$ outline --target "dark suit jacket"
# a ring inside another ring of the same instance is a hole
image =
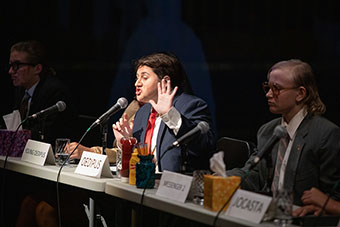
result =
[[[23,126],[23,127],[32,131],[32,138],[36,140],[41,140],[39,131],[43,130],[44,138],[43,142],[51,143],[53,147],[55,144],[55,139],[63,137],[73,140],[79,140],[77,112],[76,109],[71,101],[70,95],[65,85],[64,86],[56,76],[46,76],[41,79],[34,91],[31,102],[29,113],[31,115],[54,105],[59,101],[63,101],[66,103],[66,107],[65,111],[52,114],[46,117],[46,119],[38,119],[27,121]],[[18,88],[16,91],[16,95],[14,109],[19,109],[20,103],[25,92],[25,88]]]
[[[173,142],[192,129],[201,121],[206,121],[210,127],[209,131],[205,134],[199,135],[193,139],[193,141],[189,142],[185,150],[187,157],[187,170],[191,171],[195,169],[207,169],[209,166],[209,159],[212,153],[210,152],[215,150],[215,133],[212,128],[212,123],[211,116],[209,112],[207,104],[201,99],[184,93],[174,96],[173,106],[180,112],[182,120],[182,124],[177,135],[175,136],[172,130],[168,128],[164,122],[161,122],[157,139],[157,160],[160,160],[160,157]],[[148,120],[151,110],[151,104],[145,104],[137,112],[134,120],[133,135],[139,142],[144,141]],[[168,151],[163,157],[158,166],[160,170],[167,170],[175,172],[180,172],[181,162],[181,147],[177,148],[174,148]]]
[[[326,193],[330,193],[336,181],[340,180],[340,128],[323,117],[307,115],[300,125],[297,130],[295,139],[293,143],[288,161],[284,178],[284,188],[291,190],[294,194],[294,203],[302,206],[301,197],[304,191],[316,187]],[[269,171],[267,167],[266,158],[263,158],[260,162],[249,174],[242,185],[243,188],[254,191],[260,191],[264,188],[268,178],[268,174],[273,175],[273,168]],[[258,132],[258,150],[260,150],[272,135],[275,127],[281,123],[281,118],[277,118],[262,126]],[[234,169],[226,172],[229,175],[234,175],[243,176],[247,167],[256,154],[252,155],[243,169]],[[270,160],[273,167],[275,166],[278,148],[278,141],[274,146],[268,160]],[[339,186],[332,195],[336,200],[340,200],[340,189]],[[267,185],[271,188],[271,181]]]

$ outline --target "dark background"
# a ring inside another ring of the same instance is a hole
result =
[[[72,88],[72,94],[80,114],[96,118],[106,111],[118,99],[111,92],[111,87],[119,85],[114,91],[122,96],[131,90],[122,85],[124,79],[115,80],[121,68],[131,68],[125,58],[131,60],[143,53],[148,54],[154,51],[172,50],[181,57],[195,59],[198,53],[203,54],[205,63],[192,60],[190,66],[198,70],[206,70],[211,81],[211,94],[205,95],[210,89],[200,89],[197,95],[213,104],[208,95],[213,98],[216,109],[216,122],[218,137],[226,136],[255,141],[257,129],[264,123],[276,117],[268,111],[265,97],[260,84],[266,80],[266,74],[269,67],[278,61],[294,58],[298,58],[310,63],[316,75],[321,97],[327,107],[326,118],[340,125],[339,106],[339,73],[338,68],[340,57],[340,1],[314,0],[268,0],[264,1],[252,0],[212,0],[208,1],[188,0],[76,0],[72,1],[62,0],[13,0],[1,2],[1,40],[0,47],[1,83],[0,87],[1,107],[1,115],[11,112],[13,93],[13,87],[9,76],[5,69],[8,64],[10,46],[16,42],[29,39],[36,39],[42,41],[48,47],[50,55],[50,63],[55,69],[59,77]],[[86,141],[87,145],[100,145],[99,135],[92,133]],[[190,82],[208,88],[204,79],[190,75]],[[93,120],[88,120],[80,129],[84,131]],[[135,56],[127,54],[130,45],[130,50],[138,51]],[[200,48],[191,47],[193,43]],[[160,41],[163,45],[156,45]]]

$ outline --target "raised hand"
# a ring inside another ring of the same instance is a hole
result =
[[[120,145],[120,139],[123,137],[128,137],[132,136],[133,121],[132,120],[129,124],[128,117],[128,116],[125,112],[122,117],[114,124],[112,126],[115,138],[116,138],[118,145]]]
[[[173,99],[178,89],[177,85],[172,91],[171,88],[171,82],[169,79],[165,79],[163,78],[158,84],[158,100],[156,104],[153,100],[150,100],[149,103],[151,104],[158,114],[162,115],[168,113],[168,112],[171,108],[173,106],[172,101],[173,103]]]

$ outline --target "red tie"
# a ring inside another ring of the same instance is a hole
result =
[[[149,118],[146,131],[145,138],[145,144],[147,144],[148,153],[152,152],[151,151],[151,142],[154,129],[155,125],[156,117],[157,117],[157,113],[152,107],[152,111],[149,117]]]

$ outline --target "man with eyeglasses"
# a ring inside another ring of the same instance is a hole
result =
[[[23,128],[31,130],[32,134],[32,139],[49,143],[54,146],[56,138],[68,138],[75,140],[79,140],[77,117],[75,107],[72,103],[69,91],[56,75],[55,71],[47,65],[47,56],[45,47],[42,43],[33,40],[20,42],[13,45],[10,50],[9,67],[8,72],[15,87],[15,98],[14,109],[19,109],[22,120],[31,115],[54,105],[59,101],[64,101],[67,108],[63,111],[48,115],[45,119],[38,118],[27,121],[23,124]],[[47,217],[53,210],[50,204],[55,204],[54,192],[55,184],[46,183],[42,184],[38,179],[31,179],[32,184],[27,187],[19,189],[13,187],[8,194],[9,200],[5,203],[10,204],[11,210],[16,212],[18,201],[22,199],[21,195],[28,194],[21,204],[21,211],[16,224],[18,226],[29,226],[31,220],[36,221],[39,226],[46,226],[46,220],[36,216],[36,211],[39,210],[45,213]],[[82,203],[73,203],[65,205],[65,212],[75,212],[78,214],[84,214],[83,210]],[[68,196],[75,200],[83,195],[76,189],[70,188]],[[79,215],[77,224],[86,221],[86,215]],[[22,108],[22,103],[27,101],[27,108]],[[41,131],[43,131],[44,138],[41,137]],[[12,214],[8,210],[7,214]],[[45,223],[41,225],[38,223]]]
[[[272,113],[281,115],[281,117],[273,120],[265,124],[259,129],[257,137],[258,150],[261,151],[267,142],[272,136],[276,126],[281,125],[287,129],[288,135],[283,139],[275,143],[270,152],[250,171],[248,176],[244,177],[248,169],[258,152],[254,153],[243,168],[227,171],[227,175],[235,175],[243,177],[243,183],[241,187],[248,190],[260,192],[270,191],[274,193],[283,189],[293,192],[294,200],[294,204],[298,205],[302,205],[301,197],[304,191],[315,187],[326,193],[331,193],[333,185],[340,177],[340,128],[331,122],[321,116],[325,111],[325,106],[320,98],[314,76],[310,65],[299,60],[292,59],[274,64],[270,69],[267,76],[268,82],[263,83],[265,94],[268,101],[269,109]],[[331,195],[335,200],[340,200],[340,186]]]
[[[15,87],[16,87],[14,109],[19,109],[22,120],[31,115],[54,105],[59,101],[64,101],[67,107],[65,111],[52,114],[43,119],[38,119],[25,122],[23,127],[32,131],[32,139],[39,140],[54,145],[56,137],[69,137],[77,139],[78,135],[75,128],[77,124],[77,118],[74,106],[71,104],[70,95],[64,84],[57,78],[53,69],[46,64],[46,51],[44,46],[39,41],[25,41],[14,44],[11,48],[10,52],[9,67],[8,72]]]

